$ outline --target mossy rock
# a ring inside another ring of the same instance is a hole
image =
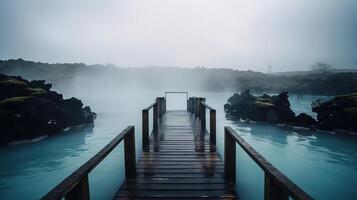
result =
[[[0,85],[7,86],[13,86],[24,87],[28,85],[28,84],[22,81],[21,81],[14,79],[8,78],[8,79],[1,81],[0,80]]]
[[[256,101],[255,104],[256,107],[270,108],[275,106],[272,104],[272,103],[260,101]]]
[[[342,109],[343,113],[351,115],[356,115],[357,117],[357,107],[346,107],[348,108],[344,108],[343,111]]]
[[[345,102],[351,104],[356,104],[357,106],[357,93],[353,93],[351,94],[343,95],[335,96],[332,100],[332,101],[342,103],[340,102]]]
[[[46,91],[44,89],[40,88],[33,88],[29,87],[27,88],[26,89],[26,90],[30,95],[35,96],[41,95],[46,93]]]
[[[47,93],[44,91],[36,91],[38,92],[34,92],[30,95],[33,96],[35,97],[36,96],[41,96]]]
[[[0,106],[4,106],[9,105],[19,104],[23,103],[27,100],[31,98],[30,96],[21,96],[19,97],[13,97],[5,99],[1,101],[0,102]]]

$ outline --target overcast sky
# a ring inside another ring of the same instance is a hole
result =
[[[266,71],[269,64],[274,71],[305,70],[318,61],[329,63],[336,67],[357,67],[357,0],[189,0],[0,0],[0,59],[18,58],[46,62],[83,62],[89,64],[100,63],[98,64],[112,63],[122,67],[167,66],[190,67],[200,66],[259,70]]]

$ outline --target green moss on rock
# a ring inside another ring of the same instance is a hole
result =
[[[8,86],[12,86],[16,85],[14,86],[24,87],[28,85],[28,84],[22,81],[16,80],[17,79],[8,78],[8,79],[1,81],[0,80],[0,85]]]
[[[18,97],[13,97],[5,99],[1,101],[0,102],[0,106],[2,106],[12,104],[19,104],[24,102],[30,98],[32,97],[26,96],[20,96]]]

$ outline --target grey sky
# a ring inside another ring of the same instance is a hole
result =
[[[308,69],[310,65],[319,61],[331,63],[335,67],[357,67],[357,1],[352,0],[191,0],[47,0],[0,0],[0,59],[16,58],[20,57],[30,60],[48,62],[84,62],[89,64],[98,63],[112,63],[122,67],[167,66],[193,67],[197,66],[216,67],[225,67],[266,71],[267,65],[272,65],[273,71],[301,70]]]

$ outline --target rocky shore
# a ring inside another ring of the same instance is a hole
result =
[[[349,131],[357,132],[357,93],[352,93],[354,94],[342,95],[333,97],[331,100],[327,101],[317,100],[312,103],[312,111],[317,113],[317,125],[321,128],[327,130],[339,129]]]
[[[8,76],[0,74],[0,143],[1,145],[9,143],[16,140],[24,140],[36,138],[45,135],[50,135],[58,133],[69,127],[85,124],[92,124],[96,116],[87,105],[85,108],[80,100],[73,97],[69,99],[63,99],[63,95],[51,90],[52,85],[42,80],[28,81],[20,77]]]
[[[224,105],[225,110],[228,114],[239,118],[245,120],[259,121],[273,123],[286,124],[296,126],[307,127],[312,129],[335,130],[342,130],[346,131],[357,132],[357,93],[347,95],[335,96],[330,101],[317,100],[312,103],[312,111],[317,113],[317,120],[305,113],[297,115],[291,110],[287,92],[283,92],[277,95],[272,96],[265,94],[261,96],[252,96],[248,89],[240,94],[235,94],[228,99],[228,103]]]

